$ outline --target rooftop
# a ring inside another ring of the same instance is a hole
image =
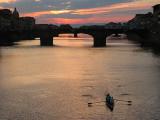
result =
[[[160,7],[160,4],[157,4],[153,6],[153,8],[156,7]]]

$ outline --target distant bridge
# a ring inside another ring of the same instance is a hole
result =
[[[81,33],[83,34],[87,34],[93,37],[93,46],[96,47],[105,47],[106,45],[106,38],[111,35],[114,34],[127,34],[133,32],[141,36],[144,36],[145,35],[147,31],[143,29],[131,29],[133,30],[125,29],[109,29],[101,27],[94,28],[90,27],[91,28],[84,28],[68,29],[59,29],[61,28],[53,29],[49,29],[51,28],[41,30],[41,29],[36,30],[34,31],[34,35],[37,35],[34,37],[40,37],[40,42],[41,46],[52,46],[54,41],[54,37],[56,37],[60,34],[74,34],[74,36],[78,36],[76,35]]]
[[[87,28],[67,28],[51,27],[48,25],[47,27],[43,28],[41,26],[33,28],[32,30],[28,30],[10,31],[2,31],[0,32],[0,36],[4,36],[2,38],[8,37],[9,35],[10,39],[16,39],[19,35],[22,36],[26,34],[28,34],[25,36],[30,36],[31,39],[36,38],[40,38],[40,45],[43,46],[53,46],[54,42],[54,37],[58,37],[60,33],[61,34],[66,34],[64,33],[70,34],[74,34],[75,37],[76,35],[80,33],[87,34],[93,37],[93,46],[96,47],[105,47],[106,45],[106,38],[111,35],[114,34],[122,34],[135,33],[139,35],[140,36],[145,36],[147,32],[147,30],[143,29],[109,29],[102,27],[93,27],[91,26]]]

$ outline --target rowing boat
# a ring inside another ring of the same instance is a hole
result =
[[[114,101],[113,97],[109,94],[107,94],[106,97],[106,105],[112,112],[114,108]]]

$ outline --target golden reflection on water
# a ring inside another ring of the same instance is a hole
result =
[[[156,119],[160,117],[158,111],[160,107],[159,101],[159,68],[158,70],[159,59],[154,57],[151,53],[145,52],[127,40],[108,42],[108,47],[104,48],[91,48],[93,42],[91,38],[83,40],[76,40],[72,39],[60,40],[56,38],[54,42],[56,46],[54,47],[39,47],[39,40],[31,41],[25,41],[16,46],[4,48],[1,48],[0,67],[0,97],[4,99],[0,99],[0,119],[31,120],[76,120],[80,119],[89,120],[95,120],[99,119],[103,120],[110,119],[115,120],[119,119],[124,120],[126,119],[131,120],[141,120],[141,118],[148,120],[152,117]],[[115,109],[113,113],[110,112],[103,103],[99,104],[93,104],[93,106],[89,108],[87,104],[89,102],[94,102],[104,100],[105,95],[108,91],[116,98],[128,100],[133,100],[133,106],[128,106],[122,103],[116,103]],[[144,103],[151,98],[153,98],[150,102]]]

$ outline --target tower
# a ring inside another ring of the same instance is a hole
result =
[[[15,8],[13,12],[13,17],[15,18],[19,18],[19,14],[16,8]]]

